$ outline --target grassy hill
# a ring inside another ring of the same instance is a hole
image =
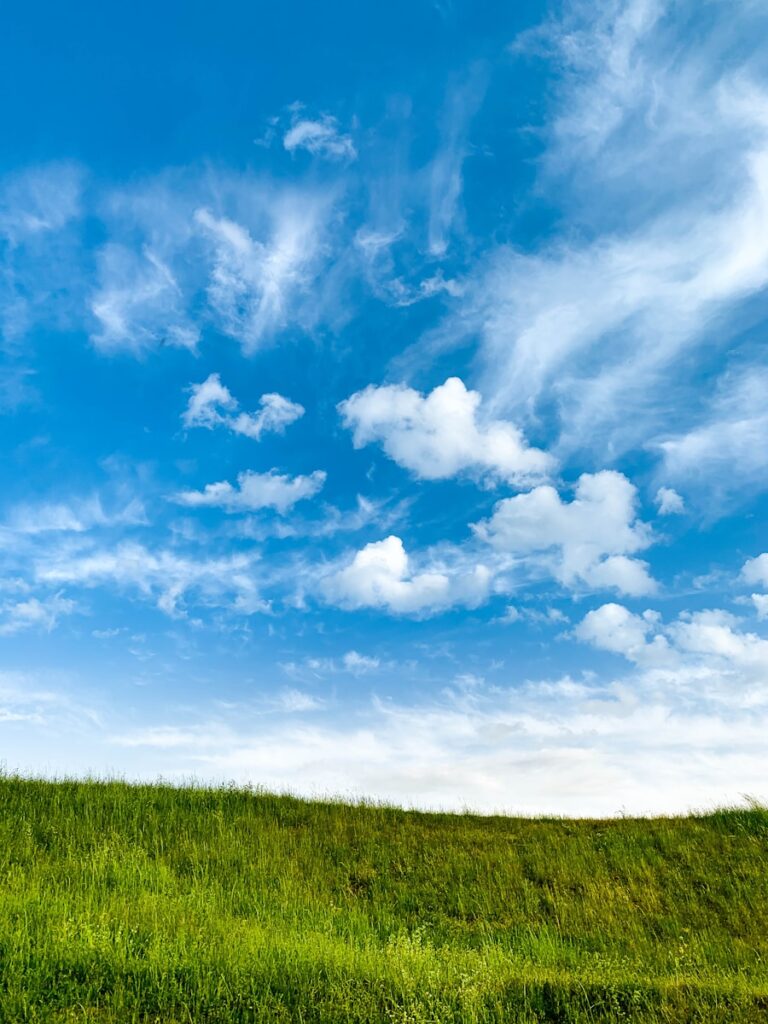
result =
[[[768,811],[757,808],[672,819],[542,820],[413,813],[389,807],[343,805],[239,791],[96,783],[27,781],[4,776],[0,780],[0,1021],[195,1024],[232,1021],[421,1024],[428,1022],[764,1022],[768,1017]]]

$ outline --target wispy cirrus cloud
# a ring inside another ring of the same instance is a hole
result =
[[[69,615],[78,609],[75,601],[60,594],[55,594],[44,598],[30,597],[24,600],[0,605],[0,636],[8,636],[28,630],[40,630],[46,632],[53,630],[62,616]]]
[[[218,558],[210,557],[197,558],[168,549],[153,549],[134,541],[124,541],[111,548],[101,547],[95,544],[63,546],[49,550],[39,557],[33,571],[38,584],[68,585],[85,588],[108,587],[134,594],[154,602],[160,610],[171,616],[185,615],[187,605],[220,607],[247,614],[268,609],[268,603],[261,598],[254,570],[256,558],[252,552],[242,552]]]
[[[429,197],[428,250],[434,257],[444,257],[447,251],[452,232],[459,214],[462,189],[462,166],[469,152],[468,134],[472,119],[481,105],[485,92],[488,76],[488,68],[481,64],[475,64],[461,81],[455,83],[449,88],[441,120],[441,140],[437,151],[431,162],[429,172]]]
[[[80,221],[84,204],[85,172],[78,164],[53,161],[12,173],[0,180],[0,336],[6,347],[18,347],[29,330],[41,324],[56,328],[68,327],[77,321],[85,287],[80,238]]]
[[[442,330],[431,336],[429,345],[479,337],[478,380],[495,413],[547,423],[558,438],[553,451],[564,459],[586,454],[598,464],[663,437],[705,428],[707,386],[691,380],[689,367],[701,358],[702,372],[712,350],[738,350],[744,303],[768,287],[768,245],[762,228],[768,213],[768,69],[758,42],[766,27],[765,13],[755,4],[715,5],[693,44],[688,30],[693,4],[666,5],[650,0],[594,5],[576,1],[542,28],[519,39],[513,49],[545,57],[555,74],[549,117],[541,127],[540,195],[557,208],[559,218],[541,240],[492,246],[465,278],[463,292]],[[733,474],[750,461],[745,445],[732,461]],[[711,463],[701,468],[710,480],[718,468]],[[672,166],[663,155],[675,151]]]
[[[768,468],[768,412],[764,396],[768,393],[768,371],[760,364],[735,372],[724,372],[709,407],[689,430],[679,435],[659,440],[655,445],[663,460],[658,474],[697,491],[705,490],[707,505],[715,501],[717,508],[732,506],[734,502],[743,500],[745,493],[754,494],[760,490]]]

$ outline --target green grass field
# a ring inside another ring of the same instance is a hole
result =
[[[395,808],[318,802],[234,790],[26,780],[0,777],[0,1022],[230,1022],[505,1022],[665,1021],[764,1022],[768,1019],[768,810],[754,808],[672,819],[542,820],[406,812]]]

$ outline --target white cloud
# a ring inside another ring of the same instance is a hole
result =
[[[352,649],[343,656],[342,661],[345,670],[354,675],[360,675],[374,671],[380,667],[380,660],[377,658],[361,654]]]
[[[310,694],[294,689],[286,689],[280,693],[274,702],[275,707],[279,710],[286,713],[304,713],[318,710],[324,707],[324,702],[320,699]]]
[[[100,218],[107,241],[97,254],[98,283],[86,298],[92,317],[92,341],[105,351],[126,350],[138,355],[166,344],[194,349],[205,326],[236,339],[247,354],[271,341],[286,327],[311,331],[319,321],[336,317],[339,310],[333,275],[323,274],[336,256],[329,231],[334,225],[332,214],[335,198],[332,188],[293,188],[255,175],[208,171],[204,175],[185,169],[168,171],[124,189],[104,189],[97,197],[95,209],[86,211]]]
[[[260,397],[260,409],[256,414],[240,413],[231,424],[231,429],[235,432],[249,437],[258,440],[263,432],[283,433],[286,427],[301,417],[305,410],[300,404],[291,401],[278,393],[266,393]]]
[[[688,675],[680,682],[657,671],[636,670],[627,678],[606,684],[590,679],[557,678],[515,686],[487,686],[479,679],[461,680],[438,695],[409,701],[374,700],[358,707],[348,720],[331,719],[311,708],[311,722],[290,711],[282,722],[255,716],[247,721],[239,710],[229,723],[198,721],[193,727],[159,726],[117,735],[121,748],[137,750],[132,769],[151,779],[158,774],[239,780],[312,796],[340,794],[390,801],[410,806],[519,813],[595,815],[670,813],[740,802],[743,792],[765,796],[765,732],[768,727],[768,693],[755,705],[756,690],[742,685],[737,671],[727,679],[730,701],[726,715],[723,688],[715,682],[716,672]],[[109,751],[113,763],[120,747]]]
[[[190,386],[190,398],[182,419],[186,427],[204,427],[210,429],[218,425],[224,425],[234,432],[258,440],[264,432],[283,433],[286,427],[304,415],[304,407],[275,392],[262,395],[259,402],[260,408],[255,414],[237,412],[239,404],[226,387],[221,382],[219,374],[213,373],[202,383]]]
[[[273,338],[278,331],[295,322],[311,325],[312,315],[304,300],[316,274],[326,202],[320,198],[297,194],[275,195],[268,207],[268,223],[263,228],[265,240],[254,237],[246,226],[226,217],[216,215],[204,206],[196,211],[195,221],[212,248],[212,266],[207,290],[208,300],[221,330],[240,342],[246,353],[251,353]]]
[[[0,635],[7,636],[29,629],[39,629],[49,632],[56,626],[61,616],[74,613],[77,607],[75,601],[57,594],[41,600],[35,597],[13,604],[6,604],[0,611]]]
[[[741,576],[745,583],[752,585],[756,585],[768,590],[768,553],[764,553],[747,561],[742,568]],[[763,619],[768,618],[768,594],[753,593],[751,596],[758,618]]]
[[[643,660],[647,656],[649,634],[655,633],[659,617],[655,613],[648,611],[641,616],[631,613],[624,606],[614,603],[608,603],[588,613],[574,631],[576,637],[595,646],[624,656],[633,661]],[[658,638],[665,649],[667,643],[662,638]]]
[[[188,507],[220,507],[229,512],[240,512],[271,508],[284,515],[298,502],[315,496],[322,488],[326,479],[326,472],[315,471],[308,475],[291,476],[279,473],[274,469],[267,473],[248,471],[238,474],[236,487],[226,481],[207,484],[203,491],[185,491],[177,493],[173,500]]]
[[[254,556],[250,553],[243,553],[224,558],[199,560],[188,558],[168,550],[152,550],[133,542],[122,542],[112,549],[88,548],[81,550],[65,547],[60,550],[46,553],[35,566],[35,575],[39,582],[59,584],[64,583],[90,588],[113,585],[119,589],[135,590],[143,597],[155,601],[159,609],[172,616],[184,614],[184,605],[190,602],[217,607],[225,607],[246,614],[267,610],[268,604],[260,598],[253,570]]]
[[[513,605],[508,605],[500,616],[492,621],[498,624],[512,624],[523,621],[538,626],[551,625],[563,625],[570,621],[566,615],[559,609],[554,607],[546,607],[542,609],[529,607],[520,607]]]
[[[194,350],[200,339],[199,329],[187,316],[185,295],[169,264],[146,245],[141,253],[116,243],[108,243],[99,253],[99,287],[92,297],[91,310],[99,324],[91,339],[98,349],[108,352],[126,349],[138,353],[161,344]]]
[[[75,165],[66,163],[52,163],[12,174],[0,181],[0,235],[14,246],[18,246],[31,237],[58,231],[80,217],[82,209],[83,171]]]
[[[33,535],[54,532],[82,533],[97,527],[101,528],[136,525],[145,525],[147,520],[143,503],[137,498],[130,499],[123,506],[112,510],[106,509],[100,496],[95,494],[84,498],[72,499],[66,502],[47,502],[17,505],[11,511],[4,528],[14,533]]]
[[[747,584],[758,584],[768,589],[768,553],[764,553],[754,558],[748,559],[745,563],[742,569],[742,577]]]
[[[452,567],[440,562],[425,566],[423,571],[416,572],[399,536],[390,536],[383,540],[368,544],[356,553],[349,564],[328,574],[321,584],[321,593],[331,603],[347,609],[378,608],[394,614],[430,615],[455,606],[476,607],[486,599],[490,589],[492,573],[485,565],[478,564],[469,569]]]
[[[495,413],[547,422],[560,435],[553,450],[562,455],[587,448],[603,461],[650,442],[665,430],[683,436],[709,397],[691,378],[698,356],[741,345],[743,302],[768,286],[768,237],[762,228],[768,214],[768,89],[760,46],[767,25],[759,4],[710,5],[707,24],[691,40],[692,3],[665,4],[636,0],[630,3],[566,3],[562,20],[550,22],[543,49],[559,72],[559,86],[549,121],[541,130],[547,145],[538,184],[545,201],[556,204],[564,231],[531,250],[498,245],[467,277],[465,295],[448,318],[439,339],[444,344],[480,337],[481,387]],[[743,425],[744,443],[733,438],[737,457],[757,462],[767,447],[752,448]],[[726,462],[704,466],[701,475],[736,471]],[[675,152],[674,166],[668,166],[667,153]]]
[[[718,609],[682,613],[673,622],[665,624],[657,612],[647,611],[639,617],[620,605],[608,604],[589,613],[574,631],[576,637],[597,647],[619,654],[645,669],[662,673],[671,686],[697,687],[702,700],[707,694],[725,703],[742,701],[744,706],[768,703],[768,641],[756,634],[739,630],[739,620],[728,612]]]
[[[717,392],[709,401],[704,420],[683,434],[657,442],[656,446],[662,453],[664,475],[704,491],[707,506],[717,505],[761,487],[768,470],[768,412],[765,407],[765,396],[768,392],[768,372],[759,366],[737,374],[725,374],[718,383]]]
[[[295,116],[291,126],[284,135],[283,144],[287,151],[294,152],[298,149],[305,149],[313,155],[321,156],[331,160],[344,161],[353,161],[358,157],[351,135],[340,132],[337,119],[329,115],[324,115],[316,119]]]
[[[685,504],[681,495],[673,489],[668,487],[659,487],[655,498],[659,513],[661,516],[682,514],[685,510]]]
[[[227,414],[232,412],[238,408],[238,402],[222,382],[218,373],[211,373],[202,383],[189,385],[190,395],[187,406],[182,418],[185,428],[202,427],[210,429],[220,424],[228,422],[230,418]]]
[[[323,538],[346,532],[356,532],[368,527],[376,527],[378,532],[387,531],[404,518],[410,504],[410,499],[403,499],[392,504],[382,501],[374,501],[357,494],[355,507],[343,511],[334,506],[324,504],[320,506],[321,517],[302,518],[296,513],[289,519],[272,519],[266,522],[262,517],[240,520],[231,527],[236,535],[254,540],[263,540],[274,536],[282,539],[306,537]]]
[[[456,219],[462,190],[462,167],[469,150],[468,139],[469,126],[482,101],[485,93],[487,74],[480,65],[476,65],[464,81],[449,91],[441,122],[441,139],[439,148],[430,165],[428,249],[433,256],[442,257],[446,253],[452,228]]]
[[[81,231],[83,204],[84,172],[76,165],[60,161],[15,171],[0,180],[0,337],[8,344],[15,347],[34,326],[44,325],[56,329],[69,329],[79,314],[83,284]],[[6,386],[23,395],[24,377],[8,378]]]
[[[388,456],[423,479],[443,479],[463,473],[473,474],[485,480],[501,480],[518,485],[534,482],[546,477],[554,467],[554,460],[545,452],[528,446],[520,431],[510,422],[481,416],[481,395],[475,391],[468,391],[460,379],[454,376],[425,396],[404,385],[370,386],[340,403],[338,407],[346,427],[352,430],[354,447],[380,442]]]
[[[528,559],[533,558],[566,586],[612,587],[623,593],[639,595],[654,592],[655,584],[648,574],[646,564],[630,556],[650,545],[652,537],[649,527],[636,518],[637,491],[621,473],[604,471],[596,474],[583,474],[577,483],[574,498],[570,503],[563,502],[553,486],[543,485],[531,491],[498,502],[490,519],[474,524],[473,529],[478,537],[503,553]]]

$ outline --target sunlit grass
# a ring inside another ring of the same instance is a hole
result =
[[[682,818],[581,821],[423,814],[381,806],[354,806],[234,790],[128,785],[116,782],[48,782],[1,777],[0,787],[0,1022],[116,1022],[396,1022],[400,1023],[552,1021],[764,1022],[768,1015],[768,811],[757,807]]]

